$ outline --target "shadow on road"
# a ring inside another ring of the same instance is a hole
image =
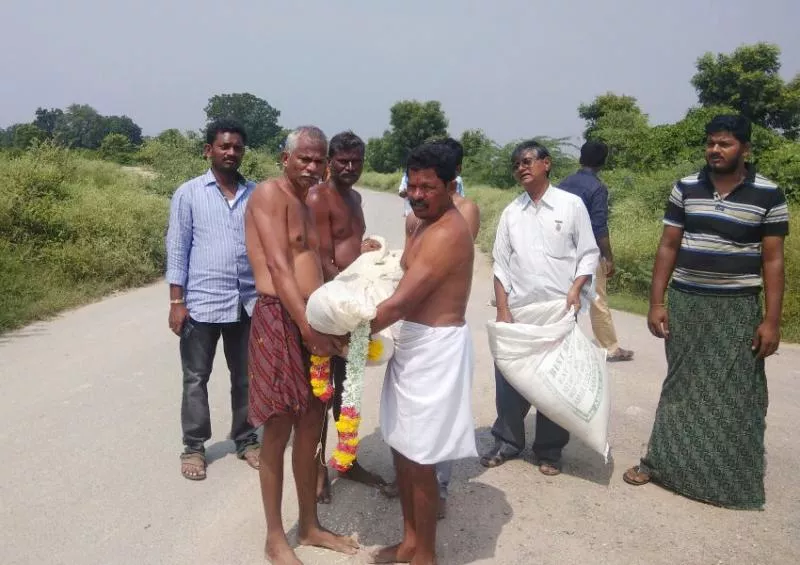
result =
[[[235,443],[231,440],[224,440],[213,443],[206,450],[206,463],[209,465],[216,461],[221,459],[228,455],[236,453]]]
[[[562,474],[577,478],[595,483],[602,486],[609,486],[614,470],[614,463],[613,456],[609,456],[608,464],[604,461],[602,456],[587,446],[580,440],[573,436],[562,452]],[[534,470],[533,455],[530,449],[535,433],[535,409],[526,418],[525,424],[527,448],[522,452],[521,459],[531,464]],[[489,451],[494,446],[494,438],[491,433],[491,427],[483,427],[476,430],[479,455]],[[484,471],[490,470],[478,465]]]
[[[441,563],[464,565],[483,559],[494,558],[498,539],[504,527],[512,518],[513,512],[504,492],[499,489],[476,480],[485,470],[475,458],[455,461],[448,502],[448,517],[438,523],[437,544]],[[355,535],[362,547],[363,557],[378,547],[399,542],[402,534],[402,517],[399,499],[388,499],[376,489],[342,479],[333,479],[333,502],[329,505],[318,505],[321,524],[337,533]],[[359,461],[367,468],[378,472],[388,480],[394,477],[389,449],[377,429],[362,438],[359,449]],[[298,524],[294,524],[288,534],[291,543],[296,540]]]

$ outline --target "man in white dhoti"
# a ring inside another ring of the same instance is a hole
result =
[[[504,209],[499,221],[493,250],[497,322],[513,323],[512,309],[557,300],[565,300],[565,310],[574,306],[576,313],[581,308],[581,294],[585,292],[598,265],[599,253],[588,213],[581,199],[550,184],[551,159],[548,150],[535,140],[519,144],[511,156],[514,176],[526,191]],[[495,368],[497,418],[492,430],[496,446],[479,460],[485,467],[495,467],[516,456],[525,448],[524,419],[530,408],[530,403],[511,386],[500,371]],[[560,473],[561,452],[569,440],[569,433],[537,410],[533,448],[534,460],[543,474],[553,475]]]
[[[372,563],[411,562],[417,564],[435,564],[435,543],[438,501],[438,488],[435,471],[436,463],[477,455],[470,400],[474,358],[470,334],[464,317],[471,288],[474,253],[472,235],[466,222],[454,205],[451,194],[456,176],[456,158],[444,144],[430,143],[413,150],[407,162],[408,196],[415,216],[421,220],[407,239],[402,260],[404,275],[393,295],[379,305],[371,329],[375,333],[398,322],[395,332],[395,352],[387,368],[381,400],[381,432],[393,453],[404,521],[403,540],[398,544],[384,548],[371,555]]]

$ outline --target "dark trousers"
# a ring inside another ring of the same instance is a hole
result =
[[[524,420],[530,409],[530,403],[515,390],[506,380],[499,369],[495,366],[496,396],[497,418],[492,429],[492,434],[505,453],[514,454],[523,450],[525,445],[525,437]],[[569,440],[569,432],[557,425],[537,410],[536,417],[535,436],[532,448],[534,459],[538,462],[559,463],[562,450]]]
[[[211,438],[211,426],[207,387],[211,372],[219,338],[222,337],[224,352],[230,373],[232,421],[230,437],[235,442],[237,454],[241,455],[248,447],[258,443],[256,431],[248,421],[248,345],[250,326],[250,318],[242,307],[240,321],[231,323],[203,323],[187,318],[180,337],[180,350],[183,372],[183,390],[181,412],[183,439],[186,452],[204,452],[204,443]]]

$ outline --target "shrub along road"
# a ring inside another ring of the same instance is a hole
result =
[[[264,521],[257,474],[232,454],[232,442],[225,440],[230,420],[227,377],[221,347],[209,387],[214,435],[208,451],[211,461],[205,482],[189,482],[179,475],[181,378],[176,337],[167,328],[166,286],[162,283],[116,296],[0,337],[0,448],[6,459],[0,471],[0,498],[3,506],[0,561],[5,564],[179,564],[261,563],[264,538]],[[489,471],[473,460],[458,461],[455,468],[448,518],[440,523],[438,545],[442,564],[547,562],[614,564],[792,563],[800,560],[800,501],[794,473],[800,466],[795,434],[799,406],[800,348],[786,345],[768,363],[770,398],[767,435],[767,506],[764,512],[732,512],[693,502],[652,485],[634,488],[623,483],[620,475],[644,453],[665,368],[662,344],[648,334],[642,317],[616,312],[615,319],[624,344],[636,350],[636,361],[609,366],[614,399],[610,439],[614,458],[608,465],[576,440],[566,447],[564,474],[547,479],[530,464],[530,455]],[[399,504],[366,487],[337,480],[332,505],[320,507],[322,523],[336,531],[355,533],[365,547],[398,541],[401,529]],[[484,324],[494,314],[488,303],[491,276],[487,259],[479,256],[468,315],[477,352],[473,405],[480,450],[488,448],[494,413],[494,383]],[[381,369],[370,369],[365,387],[361,458],[364,465],[393,477],[389,454],[377,430]],[[401,205],[396,195],[364,191],[368,230],[387,236],[393,246],[402,245]],[[296,532],[297,509],[288,451],[284,513],[291,540]],[[355,563],[361,560],[303,547],[297,553],[306,564]]]

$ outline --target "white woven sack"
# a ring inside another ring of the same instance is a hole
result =
[[[487,326],[490,349],[498,367],[508,382],[533,406],[550,419],[583,441],[607,460],[609,452],[607,437],[610,411],[610,393],[606,363],[606,351],[593,344],[577,326],[573,310],[566,311],[563,299],[511,310],[514,324],[489,322]]]

